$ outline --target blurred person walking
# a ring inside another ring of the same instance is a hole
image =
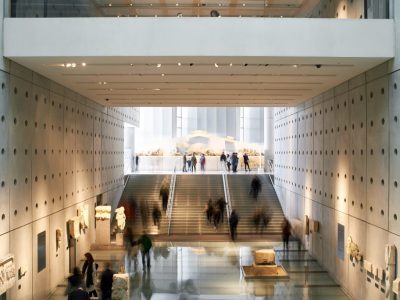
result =
[[[224,198],[221,197],[217,200],[216,205],[220,211],[221,213],[221,220],[222,224],[224,221],[224,217],[225,207],[226,201],[225,203]]]
[[[101,275],[100,285],[102,300],[111,300],[112,288],[113,277],[114,273],[111,269],[111,265],[109,261],[105,263],[105,268]]]
[[[213,214],[213,205],[211,197],[206,204],[205,207],[205,211],[207,219],[207,220],[211,225]]]
[[[205,167],[206,159],[204,154],[201,154],[200,159],[200,161],[201,171],[205,172],[203,171],[205,171]]]
[[[234,209],[233,209],[229,218],[230,233],[232,241],[235,241],[237,237],[237,228],[239,221],[239,217]]]
[[[257,200],[258,196],[258,195],[261,190],[262,185],[260,179],[255,174],[252,179],[250,189],[250,193],[248,194],[252,195],[255,200]]]
[[[285,218],[282,224],[282,235],[283,245],[283,249],[287,251],[289,250],[289,240],[291,233],[291,227],[290,223],[287,218]]]
[[[154,226],[157,226],[159,230],[160,226],[161,216],[161,212],[158,206],[159,205],[154,205],[152,213],[153,222]]]
[[[184,153],[183,158],[183,165],[182,172],[187,172],[186,163],[187,165],[187,160],[186,153]]]
[[[150,269],[151,267],[150,255],[150,251],[152,247],[152,242],[150,238],[145,231],[143,234],[137,242],[137,243],[140,247],[141,254],[142,258],[143,270],[146,271],[146,259],[147,261],[147,269]]]

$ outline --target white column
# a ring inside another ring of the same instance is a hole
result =
[[[274,159],[274,108],[270,107],[266,107],[265,109],[264,107],[264,151],[265,167],[263,168],[267,168],[268,165],[267,160],[272,159]]]

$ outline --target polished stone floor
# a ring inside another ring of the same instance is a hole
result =
[[[101,269],[104,263],[108,261],[112,263],[113,269],[117,271],[126,268],[130,273],[130,299],[178,299],[213,299],[217,300],[228,299],[297,299],[319,299],[330,300],[349,299],[341,289],[313,258],[308,255],[305,250],[297,251],[297,244],[291,244],[291,249],[287,252],[281,251],[281,243],[275,242],[249,242],[243,243],[221,242],[156,242],[151,258],[151,267],[149,271],[143,271],[140,254],[138,256],[136,265],[133,259],[128,261],[123,251],[119,250],[102,250],[92,252]],[[275,248],[278,264],[282,264],[288,273],[290,278],[285,280],[245,280],[240,266],[253,264],[253,251],[267,248]],[[50,299],[67,299],[63,294],[66,285],[61,285]]]

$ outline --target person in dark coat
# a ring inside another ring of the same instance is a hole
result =
[[[150,251],[152,247],[152,242],[149,236],[145,233],[143,233],[143,234],[138,241],[137,244],[140,245],[141,249],[142,259],[143,269],[145,272],[146,268],[145,269],[146,265],[145,261],[147,258],[147,267],[149,270],[151,266],[150,259]]]
[[[261,182],[258,176],[254,176],[251,182],[251,186],[250,193],[253,197],[253,198],[257,200],[259,192],[261,191]]]
[[[97,297],[97,293],[95,288],[96,274],[97,264],[95,264],[93,257],[88,251],[85,255],[86,260],[85,261],[82,270],[83,276],[85,283],[86,290],[88,291],[90,297],[91,296]]]
[[[187,172],[186,166],[187,162],[186,152],[183,157],[183,165],[182,172]]]
[[[205,207],[206,217],[207,217],[207,221],[211,224],[212,219],[213,215],[213,206],[212,199],[210,198],[207,203]]]
[[[158,206],[159,205],[155,205],[153,208],[152,214],[153,222],[154,226],[158,226],[156,227],[160,228],[161,214],[161,212]]]
[[[68,296],[68,300],[90,300],[89,294],[81,287],[80,287],[72,291]]]
[[[232,241],[234,241],[237,237],[237,226],[239,221],[239,217],[234,209],[233,209],[229,218],[229,220],[230,232]]]
[[[288,251],[289,249],[289,239],[291,232],[291,226],[288,220],[285,218],[282,224],[282,232],[283,246],[284,250]]]
[[[245,169],[246,172],[248,168],[248,171],[251,171],[249,164],[249,158],[246,152],[245,154],[244,152],[243,157]]]
[[[217,229],[221,219],[221,211],[217,205],[216,207],[214,207],[213,213],[214,225],[214,229]]]
[[[68,283],[66,291],[65,290],[65,295],[68,295],[80,287],[82,287],[82,282],[83,278],[80,270],[79,267],[74,267],[72,275],[71,274],[68,278]]]
[[[102,294],[102,300],[111,300],[112,288],[113,277],[114,273],[111,269],[111,267],[109,262],[108,261],[105,265],[105,269],[102,274],[101,277],[100,286]]]
[[[217,201],[216,205],[217,205],[221,213],[221,221],[223,224],[224,220],[225,204],[225,202],[223,198],[221,196]]]

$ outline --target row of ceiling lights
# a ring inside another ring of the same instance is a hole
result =
[[[75,68],[79,65],[78,64],[74,62],[67,62],[69,63],[64,63],[60,64],[61,67],[70,68]],[[269,64],[251,64],[246,63],[242,64],[237,64],[237,66],[241,66],[246,67],[250,65],[251,66],[263,66],[267,67],[271,65]],[[235,64],[231,63],[220,64],[216,62],[212,65],[216,68],[218,68],[221,66],[226,66],[233,67],[234,65]],[[272,66],[292,66],[293,68],[297,68],[302,66],[304,65],[296,64],[275,64]],[[184,64],[178,61],[177,66],[179,67],[185,65],[190,66],[194,66],[195,64],[194,63],[190,63]],[[303,66],[314,66],[317,68],[321,68],[323,64],[308,64]],[[159,68],[163,67],[161,63],[158,63],[153,66]],[[137,66],[152,66],[152,64],[142,64],[140,65],[136,65]],[[85,67],[88,65],[84,62],[83,61],[80,65],[80,66]],[[206,66],[209,64],[201,64],[201,63],[197,65],[200,66]],[[173,66],[176,64],[165,64],[168,66]],[[129,66],[133,67],[135,66],[132,62]]]
[[[231,6],[240,6],[240,4],[231,4],[225,5],[222,3],[218,3],[219,8],[220,7],[225,6],[233,7]],[[133,7],[134,4],[132,3],[128,4],[130,5],[120,4],[116,5],[116,7]],[[153,3],[148,3],[150,4],[137,4],[134,6],[148,6],[152,7],[153,5]],[[197,5],[198,7],[202,6],[206,6],[208,5],[205,3],[200,4],[199,2]],[[156,5],[163,6],[173,6],[173,4],[168,5],[168,4],[158,4]],[[266,0],[263,6],[268,7],[269,5],[268,1]],[[190,4],[183,4],[183,5],[192,7],[194,5]],[[176,7],[180,6],[179,2],[176,2],[175,5]],[[113,4],[109,2],[108,7],[113,7]],[[209,7],[213,7],[216,5],[212,4],[208,4]],[[253,6],[260,6],[257,4],[250,4]],[[242,3],[243,4],[241,6],[245,7],[246,5],[246,3]],[[292,7],[289,5],[287,5],[287,7]]]

